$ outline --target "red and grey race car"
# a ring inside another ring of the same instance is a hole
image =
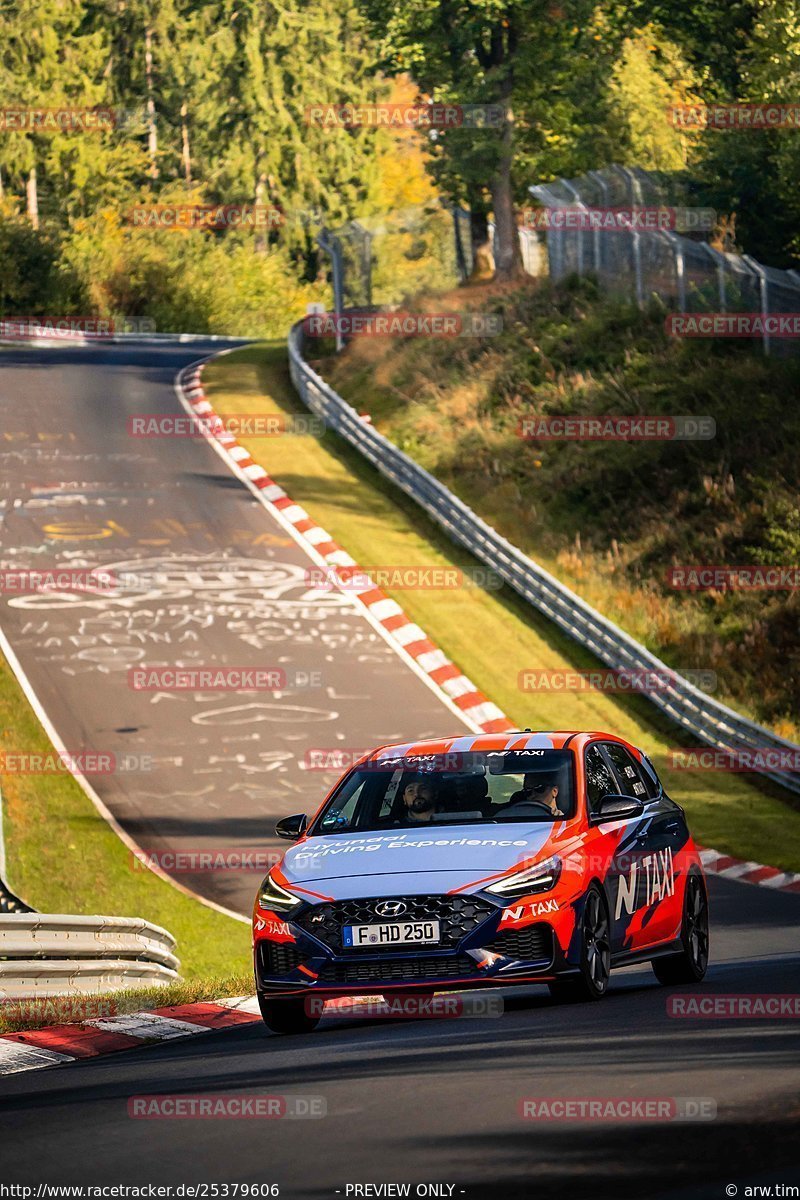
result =
[[[707,889],[703,869],[681,808],[666,793],[647,755],[616,736],[601,732],[514,733],[475,735],[384,747],[358,761],[334,787],[310,823],[304,813],[279,821],[275,832],[296,842],[261,884],[254,911],[255,982],[264,1021],[276,1032],[311,1030],[319,1021],[323,997],[421,992],[546,983],[555,998],[594,1001],[606,994],[611,968],[649,960],[660,983],[697,983],[705,977],[709,945]]]

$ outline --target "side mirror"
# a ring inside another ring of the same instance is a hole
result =
[[[634,797],[615,794],[607,794],[601,798],[598,809],[591,817],[592,823],[599,823],[627,819],[641,815],[644,810],[643,802]]]
[[[276,823],[275,828],[275,832],[277,836],[288,840],[296,840],[301,837],[305,830],[308,823],[306,814],[302,813],[283,818]]]

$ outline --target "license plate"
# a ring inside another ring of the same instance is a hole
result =
[[[388,945],[397,946],[439,943],[440,937],[440,924],[438,920],[424,921],[393,922],[378,924],[348,925],[343,927],[343,946],[350,948],[383,946]]]

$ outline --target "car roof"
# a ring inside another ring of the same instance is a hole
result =
[[[370,757],[380,755],[410,757],[472,752],[508,751],[528,749],[580,750],[588,741],[598,738],[625,741],[616,735],[595,731],[568,730],[554,731],[537,731],[526,730],[489,734],[460,734],[448,737],[384,745],[373,751]]]

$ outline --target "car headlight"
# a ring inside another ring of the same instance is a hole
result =
[[[503,878],[485,890],[503,896],[518,896],[533,893],[549,891],[555,886],[560,876],[562,867],[561,858],[553,857],[545,861]]]
[[[277,911],[287,911],[297,906],[300,902],[299,898],[276,883],[271,875],[267,875],[263,882],[259,891],[258,903],[261,908]]]

